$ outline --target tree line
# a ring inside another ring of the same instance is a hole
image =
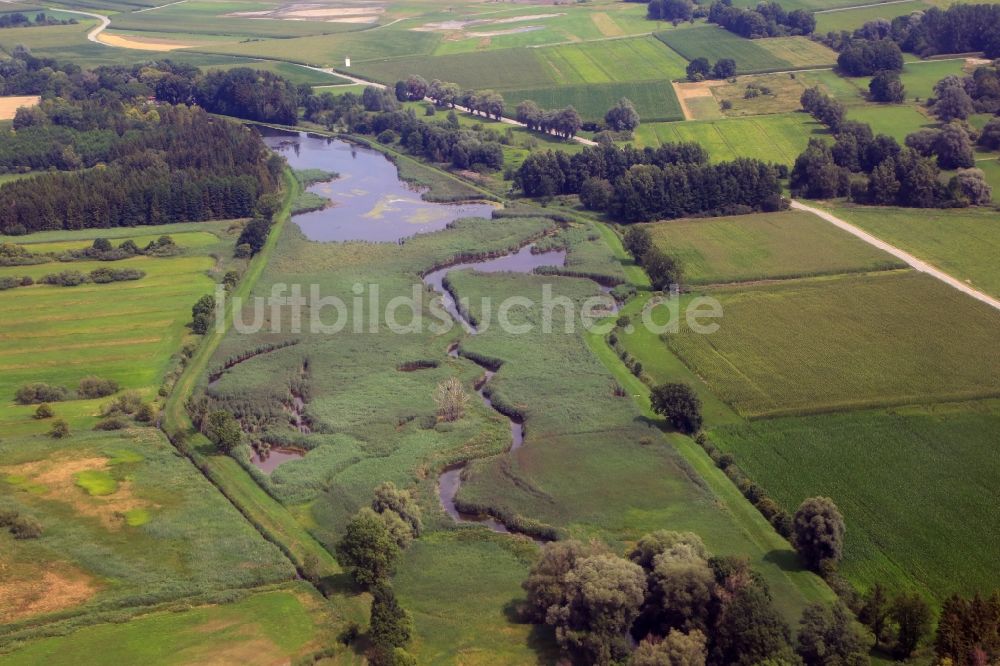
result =
[[[77,20],[73,18],[64,20],[57,19],[47,15],[43,12],[37,12],[33,19],[22,12],[11,12],[9,13],[0,14],[0,29],[8,28],[27,27],[76,24]]]
[[[800,8],[787,13],[778,2],[763,0],[752,9],[748,8],[734,7],[731,0],[715,0],[710,6],[707,18],[708,22],[717,24],[734,33],[749,39],[795,35],[811,35],[815,29],[816,21],[811,12]]]
[[[781,207],[781,186],[776,168],[757,160],[741,158],[728,162],[708,164],[707,153],[697,143],[677,143],[640,151],[630,147],[619,149],[612,146],[589,147],[574,156],[551,151],[531,153],[515,174],[515,182],[528,197],[549,197],[562,194],[581,194],[591,209],[606,211],[615,219],[626,223],[698,215],[720,215],[763,210],[776,210]]]
[[[913,207],[948,207],[978,205],[990,202],[991,190],[980,169],[967,169],[954,176],[945,185],[940,178],[940,169],[973,166],[971,135],[964,127],[951,125],[939,130],[922,131],[908,137],[904,147],[887,135],[875,135],[868,124],[846,120],[846,111],[842,104],[814,88],[804,91],[801,100],[803,108],[829,127],[835,137],[833,145],[822,139],[811,138],[805,151],[798,156],[791,172],[790,184],[793,194],[809,198],[831,198],[849,196],[852,200],[877,205],[895,205]]]

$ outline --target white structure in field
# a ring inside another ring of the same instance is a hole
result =
[[[349,57],[345,57],[345,67],[350,67],[351,63],[351,61]]]

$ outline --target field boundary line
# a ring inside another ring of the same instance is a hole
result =
[[[834,215],[821,209],[812,207],[794,200],[790,203],[792,208],[811,213],[874,246],[905,262],[914,269],[920,272],[925,273],[966,294],[1000,311],[1000,301],[976,289],[925,261],[919,259],[913,255]]]
[[[915,0],[888,0],[888,1],[837,8],[814,11],[813,14],[830,13],[848,11],[860,9],[871,8],[887,5],[901,4],[913,2]]]

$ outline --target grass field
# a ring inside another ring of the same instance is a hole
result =
[[[765,420],[714,430],[712,440],[735,455],[738,464],[790,512],[806,497],[820,495],[832,497],[848,521],[842,573],[863,590],[878,581],[894,589],[913,588],[940,601],[953,592],[968,595],[1000,585],[995,564],[1000,545],[994,512],[981,499],[990,492],[1000,468],[994,440],[1000,426],[1000,406],[994,401]]]
[[[718,331],[710,335],[698,335],[685,328],[667,338],[666,344],[707,381],[716,394],[747,417],[853,409],[873,406],[962,400],[997,395],[1000,391],[995,381],[1000,355],[995,335],[1000,313],[929,277],[908,271],[787,281],[750,290],[743,288],[714,289],[709,293],[722,303],[725,314]]]
[[[207,52],[252,57],[261,57],[320,66],[343,66],[345,57],[350,57],[358,72],[367,73],[360,66],[361,62],[431,53],[442,37],[432,33],[405,31],[393,31],[374,38],[362,32],[349,32],[333,35],[317,35],[287,39],[269,39],[255,40],[203,49]],[[391,82],[421,70],[410,69],[401,76],[391,78]]]
[[[849,120],[859,121],[869,124],[876,135],[885,134],[894,138],[902,144],[907,135],[926,127],[933,127],[938,124],[936,120],[923,114],[913,106],[899,105],[867,105],[862,107],[852,107],[848,109],[847,116]]]
[[[57,621],[65,630],[114,618],[122,621],[141,608],[188,598],[210,600],[233,591],[291,579],[296,571],[279,549],[265,540],[207,480],[154,427],[131,427],[115,432],[91,431],[106,398],[52,403],[55,415],[69,422],[71,437],[59,440],[45,436],[52,421],[33,419],[34,407],[13,405],[13,391],[24,382],[42,381],[72,389],[84,375],[115,379],[123,388],[140,390],[145,400],[153,400],[167,370],[176,366],[192,303],[210,290],[221,271],[240,266],[231,260],[216,260],[212,255],[229,256],[235,232],[226,221],[141,228],[47,232],[13,239],[36,251],[57,252],[84,246],[97,236],[143,243],[167,233],[184,249],[179,256],[165,258],[139,257],[116,262],[115,267],[140,267],[148,275],[134,282],[66,287],[39,285],[8,290],[0,294],[5,317],[0,327],[0,428],[4,435],[0,447],[0,505],[37,518],[43,527],[42,538],[16,541],[2,534],[5,566],[0,575],[0,591],[9,602],[0,613],[0,644],[38,636],[40,623]],[[1,268],[2,275],[40,275],[69,269],[87,271],[101,262],[82,261]],[[270,654],[290,654],[298,651],[266,644]]]
[[[214,282],[207,274],[216,262],[208,254],[226,244],[210,230],[227,239],[226,222],[204,224],[205,231],[178,233],[177,242],[188,249],[184,255],[171,258],[137,257],[116,262],[116,267],[142,269],[147,275],[139,281],[104,284],[87,284],[72,288],[41,285],[0,292],[0,303],[8,317],[2,327],[4,338],[0,350],[0,395],[5,403],[11,400],[18,385],[37,380],[73,388],[82,377],[96,373],[119,382],[122,387],[154,394],[187,332],[190,306],[203,294],[212,292]],[[0,268],[0,275],[40,277],[68,269],[86,272],[104,265],[96,261],[81,261],[66,265],[57,262],[30,266]],[[55,251],[82,246],[99,232],[59,232],[31,237],[37,251]],[[0,409],[0,423],[7,432],[42,432],[45,424],[29,422],[30,407],[10,406]],[[174,231],[168,226],[142,230],[108,230],[107,237],[133,237],[142,242]],[[94,423],[86,410],[94,410],[94,404],[85,404],[79,424]],[[39,356],[39,339],[44,340],[44,352]]]
[[[995,211],[979,209],[945,210],[909,209],[842,205],[833,209],[835,214],[887,241],[934,265],[958,279],[996,297],[1000,297],[1000,270],[995,259],[1000,255],[1000,229]]]
[[[645,225],[652,234],[656,245],[682,262],[686,283],[701,284],[771,279],[878,270],[905,265],[877,249],[837,229],[814,215],[797,211],[695,220],[679,220]]]
[[[693,141],[700,143],[708,152],[712,161],[730,160],[739,157],[749,157],[790,165],[806,146],[810,137],[826,135],[826,130],[807,115],[799,113],[788,113],[763,116],[710,121],[690,121],[679,123],[644,123],[635,131],[635,144],[640,147],[650,146],[655,147],[666,142]]]
[[[305,584],[297,583],[273,590],[247,595],[231,603],[152,613],[124,623],[111,623],[80,629],[68,635],[44,638],[2,658],[5,664],[74,663],[83,666],[101,666],[109,662],[154,664],[223,663],[264,664],[288,661],[317,651],[328,643],[327,632],[335,630],[322,598]]]
[[[879,18],[892,19],[898,16],[904,16],[916,11],[920,11],[926,9],[928,5],[919,0],[913,0],[909,2],[899,2],[876,6],[845,10],[833,11],[821,11],[815,14],[816,22],[816,33],[823,35],[829,32],[852,31],[861,27],[867,22]]]

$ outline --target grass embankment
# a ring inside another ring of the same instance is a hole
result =
[[[333,556],[314,539],[287,510],[260,488],[232,458],[207,454],[212,445],[199,433],[193,433],[188,442],[193,460],[247,518],[270,540],[279,545],[297,566],[301,566],[306,556],[311,554],[319,560],[321,576],[331,576],[341,573],[340,568]],[[206,334],[197,351],[188,364],[184,373],[178,380],[164,407],[162,427],[169,433],[191,431],[193,427],[183,405],[207,372],[208,364],[215,350],[228,331],[232,318],[233,298],[246,299],[262,273],[290,216],[291,206],[301,188],[291,171],[285,171],[285,197],[267,242],[251,263],[242,280],[227,300],[224,318]]]

